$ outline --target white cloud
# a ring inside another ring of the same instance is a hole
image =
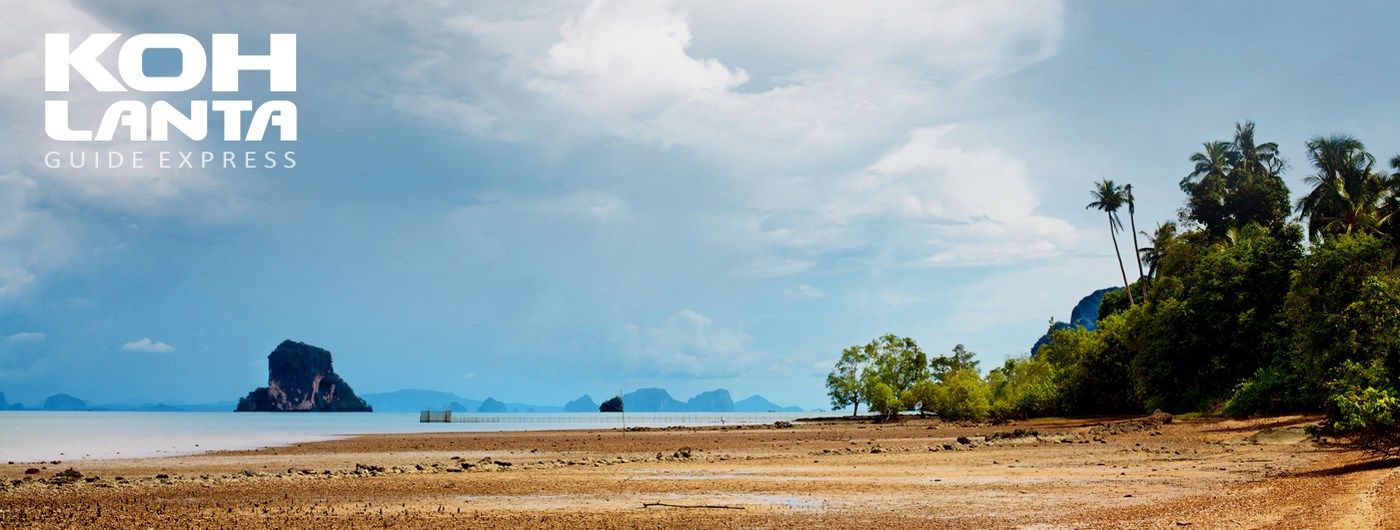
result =
[[[725,377],[744,373],[753,368],[756,357],[752,349],[753,338],[741,329],[719,327],[708,317],[689,309],[683,309],[668,319],[664,324],[652,328],[629,323],[623,327],[625,368],[638,373],[657,375],[680,375],[696,377]]]
[[[238,210],[236,202],[213,176],[202,170],[140,170],[129,168],[93,169],[95,151],[150,150],[150,146],[112,142],[81,145],[51,141],[43,131],[44,100],[53,96],[44,91],[43,34],[57,32],[80,36],[102,32],[123,32],[69,0],[6,5],[6,16],[0,19],[0,248],[0,298],[17,296],[85,247],[91,247],[93,234],[112,228],[86,223],[82,216],[53,213],[77,211],[135,217],[132,222],[153,218],[184,220],[222,218]],[[75,83],[73,90],[62,95],[70,101],[73,121],[95,121],[116,96],[96,92],[82,83]],[[87,168],[48,168],[42,159],[49,150],[83,154]],[[162,147],[173,150],[189,150],[193,143],[175,140]],[[103,56],[114,63],[114,52]],[[121,98],[130,99],[144,96],[127,94]]]
[[[154,341],[149,338],[140,338],[142,339],[127,342],[123,344],[122,351],[133,352],[160,353],[167,353],[175,351],[175,347],[160,341]]]
[[[9,267],[5,268],[0,268],[0,298],[17,297],[25,290],[28,285],[34,281],[35,277],[25,269],[14,267]]]
[[[692,39],[685,10],[674,10],[662,2],[626,0],[597,0],[589,4],[580,16],[568,18],[560,28],[560,40],[549,47],[542,71],[547,76],[533,80],[532,86],[572,101],[593,112],[611,113],[644,110],[650,106],[713,98],[747,82],[748,76],[742,69],[732,69],[714,58],[695,58],[686,53]]]
[[[42,332],[23,332],[10,335],[5,339],[6,344],[16,345],[17,344],[34,344],[43,343],[47,338],[46,334]]]
[[[790,295],[795,298],[806,299],[816,299],[824,297],[826,293],[822,290],[811,285],[805,284],[800,284],[795,286],[788,291]]]
[[[396,11],[419,39],[403,51],[407,57],[389,88],[398,109],[477,136],[522,140],[544,138],[548,144],[594,141],[598,132],[660,146],[685,146],[740,168],[763,167],[821,169],[854,162],[849,155],[876,152],[915,126],[944,121],[957,109],[948,94],[965,92],[981,81],[1018,70],[1057,54],[1065,13],[1059,0],[988,2],[970,0],[886,3],[877,8],[846,2],[638,2],[627,0],[594,0],[581,8],[571,3],[535,5],[509,13],[484,8],[466,14],[454,4],[423,5]]]

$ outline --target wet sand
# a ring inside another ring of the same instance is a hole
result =
[[[1400,528],[1400,466],[1307,439],[1301,427],[1317,418],[1293,416],[1252,420],[1178,419],[1166,424],[1141,418],[1049,419],[998,425],[958,425],[914,418],[894,425],[844,421],[799,422],[789,429],[775,426],[676,429],[372,435],[286,447],[153,459],[0,465],[0,528],[234,527],[238,528],[609,527],[952,527],[1180,528],[1185,527]]]

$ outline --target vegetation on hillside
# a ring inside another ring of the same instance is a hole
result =
[[[1140,277],[1130,283],[1119,249],[1120,209],[1126,205],[1134,226],[1132,188],[1106,179],[1093,184],[1089,207],[1105,212],[1125,288],[1105,295],[1094,331],[1075,326],[1051,329],[1049,341],[1032,356],[1015,357],[983,376],[960,345],[953,355],[926,361],[914,340],[886,336],[866,346],[848,348],[827,382],[836,407],[865,403],[887,417],[906,409],[937,413],[947,419],[1019,418],[1044,415],[1196,410],[1237,414],[1325,411],[1324,431],[1348,437],[1373,450],[1393,453],[1400,444],[1400,221],[1400,155],[1385,169],[1358,139],[1343,135],[1318,137],[1306,142],[1309,170],[1304,197],[1291,206],[1277,143],[1256,141],[1254,123],[1237,124],[1232,139],[1205,142],[1179,185],[1186,197],[1177,219],[1141,234],[1148,245],[1134,252]]]

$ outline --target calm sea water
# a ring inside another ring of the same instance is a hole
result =
[[[419,423],[419,413],[243,413],[221,412],[63,412],[27,411],[23,412],[0,412],[0,460],[21,462],[148,457],[186,454],[229,449],[248,449],[330,439],[359,434],[435,432],[468,432],[611,428],[622,427],[623,416],[615,414],[590,413],[556,414],[457,414],[458,419],[475,420],[467,423]],[[626,413],[626,426],[662,427],[768,423],[821,414],[808,412],[800,413]]]

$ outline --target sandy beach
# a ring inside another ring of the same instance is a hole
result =
[[[1306,438],[1301,427],[1318,418],[1293,416],[1251,420],[1120,418],[1027,421],[1000,425],[960,425],[913,418],[897,424],[839,421],[722,428],[376,435],[266,449],[163,458],[4,465],[0,470],[0,528],[236,527],[240,528],[605,527],[1074,527],[1202,527],[1375,528],[1400,526],[1389,514],[1400,513],[1400,468]]]

